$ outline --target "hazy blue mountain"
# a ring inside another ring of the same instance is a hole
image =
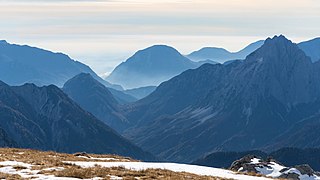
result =
[[[155,86],[145,86],[147,87],[143,87],[131,89],[125,90],[124,92],[138,99],[141,99],[147,96],[153,92],[157,87]]]
[[[53,84],[62,87],[65,82],[69,79],[82,72],[89,73],[96,79],[100,82],[109,87],[116,88],[114,89],[122,90],[122,87],[118,85],[113,85],[105,81],[98,76],[87,66],[77,61],[72,60],[71,58],[64,54],[60,53],[55,53],[45,50],[37,48],[24,45],[22,46],[20,45],[10,44],[3,40],[0,43],[0,79],[6,83],[12,85],[21,85],[25,83],[34,83],[38,85],[48,85]]]
[[[72,153],[76,152],[105,153],[117,154],[134,157],[140,159],[153,159],[152,155],[146,153],[136,146],[132,144],[91,114],[81,108],[57,87],[53,85],[41,87],[38,87],[33,84],[26,84],[22,86],[11,87],[0,81],[0,126],[12,140],[16,142],[19,147],[47,150]]]
[[[119,109],[119,104],[117,100],[113,96],[111,92],[102,84],[96,80],[89,74],[82,73],[67,81],[63,87],[63,91],[76,102],[85,110],[91,113],[100,120],[101,120],[115,130],[119,131],[125,127],[127,123],[126,119],[121,113]]]
[[[191,54],[187,55],[188,58],[194,61],[201,61],[209,59],[214,61],[217,62],[222,63],[229,60],[240,59],[245,59],[245,57],[263,45],[264,41],[262,40],[255,42],[247,46],[243,49],[237,52],[230,52],[225,49],[221,48],[211,47],[205,47],[197,51],[192,52]]]
[[[254,149],[263,148],[275,138],[280,135],[300,120],[318,113],[320,109],[318,101],[320,94],[320,68],[310,60],[298,46],[281,35],[266,40],[262,46],[252,53],[244,61],[236,61],[226,64],[206,64],[195,70],[188,70],[166,82],[162,83],[155,91],[145,98],[124,108],[126,116],[133,127],[126,131],[126,136],[142,147],[160,157],[175,161],[189,162],[198,158],[208,152],[223,151],[244,151]],[[308,143],[317,142],[316,134],[320,131],[313,131],[313,139]]]
[[[108,88],[109,90],[117,101],[121,104],[125,104],[134,102],[138,100],[137,98],[129,94],[124,91],[117,90],[112,88]]]
[[[316,38],[308,41],[302,42],[298,44],[299,48],[301,48],[307,55],[308,56],[310,57],[313,62],[320,60],[320,38]]]
[[[283,148],[276,151],[269,153],[264,153],[266,152],[255,150],[257,151],[234,152],[218,152],[212,153],[208,155],[193,162],[193,164],[206,166],[213,167],[226,168],[230,167],[233,162],[245,156],[250,155],[254,155],[260,157],[264,159],[270,157],[278,160],[286,166],[293,166],[297,165],[306,164],[310,165],[315,171],[320,171],[320,149],[316,148],[305,149],[291,148]]]
[[[137,52],[131,57],[124,62],[117,66],[114,70],[106,79],[110,82],[122,85],[124,88],[129,89],[148,86],[157,86],[162,82],[168,80],[173,77],[188,69],[198,67],[198,65],[191,61],[187,58],[182,55],[175,49],[171,47],[163,45],[156,45]]]

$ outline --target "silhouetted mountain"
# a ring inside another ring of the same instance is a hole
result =
[[[243,151],[262,148],[294,124],[302,119],[316,114],[320,108],[317,100],[320,96],[320,82],[319,69],[305,54],[301,49],[283,36],[276,36],[266,40],[263,46],[252,53],[243,61],[237,61],[224,65],[220,64],[214,65],[206,64],[195,70],[189,70],[163,83],[150,95],[125,108],[126,116],[133,127],[126,131],[126,136],[145,149],[168,160],[189,162],[198,158],[208,152],[223,151]],[[314,131],[314,138],[319,131]],[[310,140],[316,142],[318,138]]]
[[[248,155],[252,155],[260,157],[264,159],[270,157],[278,160],[286,166],[293,166],[303,164],[307,164],[311,166],[315,171],[320,171],[320,149],[308,149],[288,148],[283,148],[276,151],[270,153],[266,153],[262,151],[257,151],[235,152],[215,152],[193,162],[193,164],[206,166],[213,167],[227,168],[231,166],[232,162],[233,162],[243,157]]]
[[[198,65],[182,55],[176,50],[174,48],[162,45],[156,45],[137,52],[131,57],[124,62],[117,66],[111,74],[106,79],[113,83],[119,84],[128,89],[149,86],[157,86],[162,82],[168,80],[173,77],[188,69],[198,67]]]
[[[147,96],[153,92],[156,88],[156,86],[145,86],[147,87],[143,87],[131,89],[125,90],[124,92],[138,99],[141,99]]]
[[[83,110],[57,87],[53,85],[41,87],[38,87],[33,84],[26,84],[22,86],[11,87],[0,81],[0,126],[12,140],[16,142],[19,147],[47,150],[51,150],[70,153],[82,151],[94,153],[111,153],[134,157],[141,159],[153,159],[150,154],[146,153],[116,133],[116,132],[89,113]]]
[[[118,131],[124,128],[127,123],[126,118],[121,115],[119,108],[119,104],[108,89],[103,85],[96,80],[89,74],[82,73],[74,77],[65,83],[63,87],[63,91],[76,102],[85,110],[91,113],[100,120],[101,120],[108,125],[114,129]]]
[[[248,55],[253,52],[257,49],[263,45],[264,41],[262,40],[255,42],[247,46],[243,49],[237,52],[230,52],[222,48],[210,47],[206,47],[199,50],[191,53],[192,54],[187,55],[188,58],[195,61],[201,61],[209,59],[217,62],[222,63],[229,60],[240,59],[245,59],[247,55]]]
[[[118,85],[113,85],[105,81],[98,76],[87,66],[77,61],[72,60],[71,58],[64,54],[60,53],[55,53],[45,50],[37,48],[24,45],[23,46],[12,44],[10,44],[5,41],[0,41],[0,79],[6,83],[12,85],[21,85],[25,83],[34,83],[38,85],[48,85],[53,84],[62,87],[65,82],[76,75],[83,72],[85,73],[89,73],[96,79],[108,87],[111,87],[122,91],[122,87]]]
[[[301,48],[306,54],[306,55],[310,57],[313,62],[319,61],[320,59],[320,38],[316,38],[311,40],[303,42],[302,42],[298,44],[299,48]]]
[[[126,93],[125,91],[120,91],[112,88],[108,88],[109,90],[117,101],[121,104],[125,104],[137,101],[138,99],[131,95]]]

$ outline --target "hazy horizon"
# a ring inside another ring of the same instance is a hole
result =
[[[237,51],[252,42],[276,35],[283,34],[295,42],[307,40],[317,37],[320,27],[318,20],[320,13],[320,4],[315,0],[300,1],[296,0],[272,0],[267,2],[260,0],[246,0],[242,1],[230,0],[225,1],[193,0],[186,1],[130,0],[96,0],[92,1],[78,0],[70,0],[66,1],[58,0],[45,1],[37,0],[2,0],[0,8],[1,22],[0,38],[12,43],[29,45],[67,54],[73,58],[88,65],[100,75],[108,73],[117,65],[133,54],[137,50],[156,44],[165,44],[177,48],[181,53],[186,54],[206,46],[223,47],[230,51]]]

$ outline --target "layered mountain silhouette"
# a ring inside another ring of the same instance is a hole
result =
[[[12,85],[21,85],[25,83],[34,83],[38,85],[48,85],[53,84],[62,87],[65,82],[69,79],[78,74],[82,72],[89,73],[96,79],[107,86],[122,90],[120,86],[113,85],[103,80],[99,77],[87,66],[77,61],[72,60],[71,58],[64,54],[60,53],[55,53],[45,50],[25,45],[21,46],[21,45],[10,44],[3,40],[0,43],[0,79],[6,83]]]
[[[156,86],[147,86],[145,87],[135,88],[126,90],[124,91],[125,93],[130,95],[138,99],[141,99],[151,94],[156,88]]]
[[[124,118],[119,109],[119,105],[118,101],[114,98],[111,92],[102,84],[93,78],[90,74],[82,73],[67,81],[63,87],[63,91],[83,108],[114,129],[118,131],[126,127],[127,122],[125,116]]]
[[[186,56],[190,59],[196,61],[203,61],[209,59],[217,62],[222,63],[226,61],[238,59],[245,59],[247,55],[248,55],[263,45],[264,41],[262,40],[255,42],[250,44],[243,49],[237,52],[231,52],[223,48],[210,47],[206,47],[199,49],[201,50],[195,51],[193,52]]]
[[[190,59],[194,61],[198,61],[213,60],[220,63],[223,63],[227,61],[233,60],[244,59],[251,53],[263,45],[264,41],[261,40],[250,44],[243,49],[237,52],[231,52],[223,48],[209,47],[205,47],[193,52],[186,56]],[[320,60],[320,38],[316,38],[311,40],[299,43],[298,44],[299,48],[303,50],[306,54],[306,55],[310,57],[313,63],[314,62]]]
[[[165,81],[177,75],[186,70],[198,67],[198,64],[190,60],[182,55],[175,49],[171,47],[163,45],[157,45],[141,50],[137,52],[131,57],[124,62],[117,66],[114,70],[106,79],[110,82],[122,85],[124,88],[129,89],[148,86],[156,86]]]
[[[18,86],[12,87],[0,81],[0,126],[4,135],[1,137],[8,137],[7,141],[14,143],[14,147],[29,148],[47,150],[51,150],[70,153],[77,152],[105,153],[118,154],[134,157],[140,159],[153,159],[153,156],[143,151],[118,134],[108,126],[99,120],[94,116],[81,108],[57,87],[53,85],[38,87],[33,84],[26,84],[22,86]]]
[[[243,61],[236,61],[224,65],[220,64],[214,65],[206,64],[195,70],[189,70],[163,83],[150,95],[143,99],[123,108],[132,127],[126,131],[126,136],[145,149],[167,160],[189,162],[198,158],[208,152],[225,151],[243,151],[262,148],[271,147],[274,140],[303,119],[317,115],[319,111],[320,84],[319,67],[296,45],[281,35],[266,39],[262,46],[252,53]],[[319,135],[316,128],[312,133],[312,137],[308,143],[316,145]],[[310,122],[317,124],[316,117]],[[294,145],[293,141],[285,145]],[[298,135],[303,136],[303,132]]]
[[[89,67],[77,61],[75,61],[66,55],[61,53],[55,53],[45,50],[24,45],[24,46],[6,43],[3,39],[0,43],[0,80],[10,85],[21,85],[27,83],[33,83],[40,86],[53,84],[57,86],[62,87],[65,82],[71,78],[81,73],[89,73],[95,79],[106,86],[110,88],[110,90],[117,100],[122,103],[126,103],[136,101],[137,99],[129,95],[122,92],[123,88],[121,86],[112,84],[102,79]]]

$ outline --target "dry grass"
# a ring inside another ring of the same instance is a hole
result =
[[[61,171],[57,171],[53,173],[55,176],[62,177],[71,177],[85,179],[96,177],[100,177],[102,178],[109,179],[110,175],[120,177],[125,180],[129,180],[137,178],[146,180],[151,179],[157,179],[164,180],[168,179],[173,180],[190,179],[195,180],[223,180],[219,178],[207,176],[200,176],[193,174],[183,172],[179,173],[167,170],[159,169],[149,169],[145,170],[137,171],[130,170],[123,167],[115,167],[107,168],[99,166],[84,169],[78,166],[74,166]]]
[[[64,177],[85,178],[87,179],[96,177],[100,177],[104,179],[110,179],[110,176],[114,176],[121,177],[126,180],[130,180],[136,178],[148,180],[146,179],[175,180],[185,179],[204,180],[224,180],[226,179],[207,176],[201,176],[189,173],[183,172],[174,172],[169,170],[157,169],[150,169],[139,171],[130,170],[123,167],[113,167],[109,168],[98,166],[93,167],[89,168],[82,168],[78,166],[72,164],[64,163],[64,161],[95,161],[93,162],[101,161],[105,162],[120,161],[126,162],[131,161],[137,161],[132,159],[115,155],[102,155],[88,154],[89,157],[98,158],[114,158],[109,160],[103,160],[86,158],[74,156],[73,154],[58,153],[50,151],[41,151],[25,149],[4,148],[0,148],[0,161],[15,161],[27,163],[33,165],[31,169],[34,170],[40,170],[39,174],[52,175],[60,177]],[[18,175],[12,175],[0,173],[0,179],[23,179]],[[18,171],[25,169],[27,167],[20,166],[12,166]],[[64,168],[59,170],[51,169],[53,170],[43,170],[49,168],[58,168],[56,167]]]
[[[0,179],[13,180],[22,180],[23,178],[19,175],[14,175],[3,173],[0,172]]]

